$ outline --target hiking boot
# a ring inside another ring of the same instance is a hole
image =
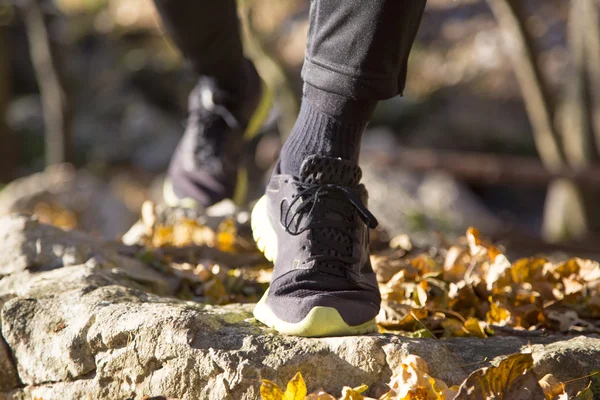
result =
[[[202,78],[189,96],[189,116],[186,130],[172,158],[164,188],[164,200],[167,205],[191,208],[206,208],[226,199],[231,199],[240,205],[246,200],[247,180],[246,173],[241,164],[245,143],[257,135],[269,113],[272,101],[271,93],[262,82],[252,66],[252,75],[256,81],[249,83],[249,99],[237,104],[231,99],[231,95],[219,90],[211,79]]]
[[[270,287],[255,308],[254,315],[258,320],[284,334],[309,337],[338,336],[377,332],[375,317],[379,311],[381,299],[375,275],[371,266],[369,254],[369,228],[377,227],[377,221],[367,208],[367,190],[359,183],[362,176],[361,169],[354,163],[340,159],[312,156],[303,161],[299,179],[286,175],[278,174],[278,167],[272,176],[264,197],[259,200],[252,213],[252,226],[254,237],[259,248],[275,266]]]

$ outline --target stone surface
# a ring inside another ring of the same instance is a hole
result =
[[[531,347],[539,374],[552,373],[561,379],[575,378],[600,368],[600,339],[595,337],[526,339],[522,338],[458,339],[446,341],[404,338],[391,335],[373,335],[344,338],[305,339],[281,336],[257,323],[251,316],[252,305],[206,306],[170,298],[170,285],[157,285],[158,273],[81,233],[66,233],[41,224],[22,215],[0,218],[0,267],[4,276],[0,281],[1,332],[0,349],[0,399],[120,399],[162,395],[180,399],[258,399],[261,378],[272,380],[283,386],[298,370],[302,372],[311,391],[322,387],[337,394],[344,385],[356,386],[365,383],[371,387],[372,394],[385,389],[385,385],[405,354],[418,354],[429,363],[432,375],[452,384],[458,384],[472,371],[509,354]]]
[[[44,171],[14,181],[0,191],[0,216],[18,212],[34,213],[40,204],[46,204],[56,208],[69,211],[76,219],[78,228],[110,240],[114,239],[126,232],[135,221],[137,216],[127,208],[125,204],[114,196],[109,186],[85,171],[76,171],[71,165],[56,165],[48,168]]]
[[[10,390],[20,385],[17,371],[10,350],[5,342],[1,336],[0,338],[0,397],[2,396],[2,392]]]

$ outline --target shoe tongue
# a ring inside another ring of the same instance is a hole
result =
[[[362,177],[362,172],[359,166],[350,161],[338,158],[334,158],[317,156],[311,156],[306,158],[301,167],[300,176],[300,180],[305,183],[328,184],[338,184],[343,186],[354,187],[358,186]]]

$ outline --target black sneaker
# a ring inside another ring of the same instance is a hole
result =
[[[375,317],[379,311],[381,299],[375,275],[371,267],[369,252],[369,228],[377,227],[377,221],[367,208],[367,192],[364,186],[359,184],[362,174],[361,169],[353,163],[339,159],[311,156],[303,162],[299,180],[291,176],[274,173],[267,188],[266,194],[256,205],[252,213],[252,226],[254,237],[260,249],[275,266],[270,288],[257,305],[253,313],[258,320],[284,334],[311,337],[352,335],[377,332]]]
[[[167,205],[191,208],[206,208],[228,198],[239,204],[245,201],[247,186],[245,170],[240,167],[245,141],[251,140],[259,131],[270,111],[272,100],[271,93],[261,81],[253,69],[257,83],[252,84],[252,96],[241,105],[234,105],[226,93],[219,91],[210,79],[201,79],[189,97],[189,117],[186,130],[172,158],[164,188],[164,199]]]

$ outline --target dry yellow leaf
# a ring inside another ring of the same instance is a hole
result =
[[[487,322],[491,324],[502,325],[500,326],[507,325],[511,317],[510,311],[493,301],[492,297],[489,297],[490,307],[490,311],[486,313]]]
[[[420,357],[413,355],[409,355],[403,359],[401,366],[401,370],[395,373],[389,385],[392,390],[396,395],[395,399],[402,400],[449,400],[454,398],[456,391],[449,388],[444,382],[429,376],[427,363]]]
[[[50,224],[65,230],[70,230],[76,228],[78,224],[77,218],[73,211],[67,209],[59,205],[40,202],[34,206],[33,212],[43,224]]]
[[[514,262],[511,268],[511,272],[512,280],[516,283],[522,283],[526,282],[531,283],[535,279],[539,279],[541,276],[543,270],[548,261],[542,258],[530,258],[526,259],[521,259]]]
[[[342,396],[339,400],[366,400],[364,396],[361,394],[368,390],[368,385],[362,385],[356,388],[344,387],[342,391]]]
[[[476,371],[469,376],[461,386],[456,399],[465,400],[480,400],[495,399],[500,400],[504,399],[509,400],[527,399],[536,400],[536,397],[522,397],[521,390],[527,388],[529,393],[535,393],[536,389],[541,392],[543,397],[543,392],[536,379],[532,384],[531,379],[536,377],[532,374],[525,374],[533,367],[533,359],[531,354],[514,354],[505,359],[496,367],[483,368]],[[512,391],[513,395],[508,396]]]
[[[307,388],[302,376],[299,371],[292,379],[288,384],[286,390],[283,394],[283,400],[304,400],[307,395]]]
[[[543,390],[547,400],[552,400],[565,392],[565,385],[561,382],[555,377],[551,374],[546,374],[539,382],[539,383]]]
[[[173,227],[169,226],[163,226],[157,225],[154,229],[152,238],[151,243],[153,247],[160,247],[168,245],[173,243]]]
[[[283,400],[283,392],[274,382],[267,380],[263,379],[262,384],[260,389],[261,399],[264,400]]]
[[[466,329],[472,336],[480,338],[485,338],[488,336],[485,332],[481,322],[477,319],[472,317],[465,322],[464,326]]]
[[[231,218],[227,218],[222,221],[217,229],[216,244],[218,249],[225,252],[234,252],[235,250],[236,238],[238,235],[235,219]]]

